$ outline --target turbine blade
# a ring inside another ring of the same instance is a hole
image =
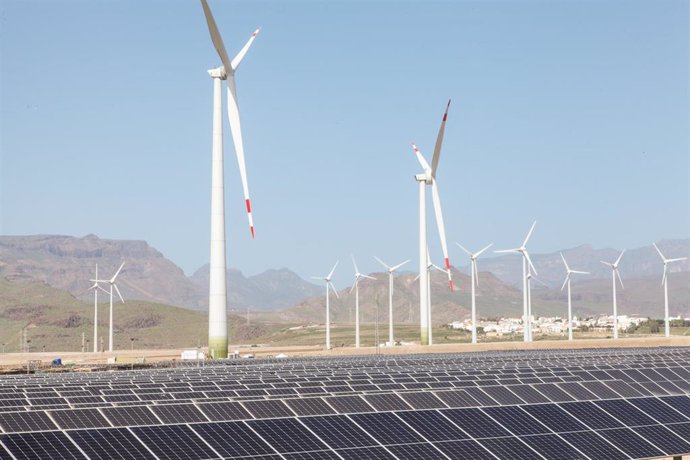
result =
[[[97,286],[97,290],[98,289],[109,295],[111,293],[107,290],[106,290],[100,286]]]
[[[355,280],[349,292],[352,293],[352,292],[355,288],[358,283],[358,277],[355,277]]]
[[[333,284],[329,281],[328,284],[333,291],[337,298],[339,298],[339,295],[336,289]]]
[[[335,270],[339,262],[338,260],[334,265],[328,276],[326,278],[328,281],[329,283]]]
[[[654,242],[652,243],[654,247],[660,256],[662,260],[666,261],[666,259],[662,253],[661,252],[657,245]]]
[[[613,267],[613,264],[608,262],[602,261],[600,261],[601,263],[606,265],[609,266]]]
[[[661,284],[663,286],[666,280],[667,274],[667,266],[668,265],[664,264],[664,268],[663,273]]]
[[[472,257],[473,255],[473,254],[457,242],[456,241],[456,245],[462,249],[465,253]]]
[[[232,73],[232,66],[226,51],[220,34],[213,16],[206,0],[201,0],[201,2],[204,12],[212,42],[222,62],[226,72],[228,74]]]
[[[682,257],[680,258],[675,258],[666,260],[667,263],[675,262],[680,261],[686,260],[689,258],[687,257]]]
[[[531,260],[529,256],[529,253],[525,250],[523,253],[528,262],[528,263],[535,275],[538,275],[538,273]]]
[[[376,256],[373,256],[376,261],[388,270],[393,270],[389,266]]]
[[[119,274],[125,264],[125,262],[124,260],[116,272],[110,280],[111,283],[113,283]]]
[[[624,286],[619,272],[618,269],[614,269],[615,272],[617,276],[621,286],[624,290]]]
[[[563,291],[567,283],[570,278],[570,274],[569,272],[566,276],[566,277],[561,288],[561,291]]]
[[[621,253],[616,261],[613,265],[618,266],[619,263],[622,257],[626,250],[624,248],[621,252]]]
[[[357,266],[356,263],[354,256],[351,253],[351,259],[352,257],[353,264],[355,271],[356,274],[359,274],[359,271]]]
[[[228,112],[230,127],[238,163],[242,184],[251,235],[253,239],[255,235],[250,199],[248,188],[244,149],[241,130],[240,118],[235,85],[234,78],[231,74],[227,79],[227,90]]]
[[[236,71],[253,42],[256,37],[260,31],[260,28],[257,28],[244,46],[233,59],[231,62],[231,67],[233,72]],[[227,73],[227,68],[226,71]]]
[[[435,178],[436,171],[438,166],[441,150],[445,129],[446,122],[449,108],[451,101],[449,100],[447,104],[438,133],[432,159],[431,172],[432,177]]]
[[[519,248],[515,248],[513,249],[499,250],[495,250],[494,253],[520,253]]]
[[[413,281],[418,281],[420,277],[420,275],[417,275],[414,279]]]
[[[567,271],[570,272],[570,269],[566,261],[561,251],[560,256],[565,266]]]
[[[427,162],[422,155],[420,151],[414,143],[412,143],[412,147],[417,158],[420,164],[425,171],[430,171],[431,167],[430,166]]]
[[[474,271],[475,279],[475,285],[478,286],[478,272],[477,263],[476,259],[473,259],[472,262],[472,270]]]
[[[479,251],[474,255],[475,259],[478,257],[492,246],[493,246],[494,243],[491,243]]]
[[[535,221],[534,221],[524,241],[522,245],[522,247],[525,247],[532,234],[537,222]]]
[[[410,262],[410,259],[409,259],[391,268],[390,269],[391,272],[396,270],[404,265],[409,262]]]
[[[445,229],[437,183],[437,181],[432,179],[432,199],[434,207],[441,245],[451,290],[452,290],[452,276],[450,270],[450,265],[446,240]]]
[[[571,270],[570,269],[570,273],[581,274],[590,274],[590,272],[583,271]]]
[[[115,284],[113,284],[113,286],[118,295],[120,299],[123,304],[125,303],[123,298],[121,294],[117,285]]]
[[[367,275],[363,275],[362,273],[361,277],[364,278],[372,280],[377,280],[375,279],[377,278],[373,277]]]
[[[315,280],[319,280],[322,281],[326,278],[322,277],[311,276],[310,278]]]

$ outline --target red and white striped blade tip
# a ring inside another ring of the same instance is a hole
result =
[[[448,110],[449,112],[449,107],[451,103],[451,101],[449,98],[446,109],[444,113],[443,120],[441,121],[445,122],[447,120]]]

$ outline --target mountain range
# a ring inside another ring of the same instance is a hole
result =
[[[100,278],[110,277],[124,258],[126,264],[119,278],[119,286],[125,298],[178,306],[202,311],[206,309],[208,292],[208,266],[200,267],[190,278],[177,266],[145,242],[101,239],[92,234],[84,237],[38,235],[34,236],[0,236],[0,278],[10,281],[40,281],[85,300],[93,298],[87,289],[98,265]],[[229,310],[277,311],[270,318],[288,321],[306,321],[321,317],[324,303],[322,287],[303,280],[289,269],[284,268],[246,277],[238,270],[228,269]],[[521,278],[521,262],[517,254],[479,259],[480,281],[477,291],[478,305],[482,316],[519,315],[522,307]],[[653,312],[657,316],[662,299],[660,285],[662,263],[652,245],[627,251],[623,257],[620,270],[625,284],[619,299],[622,314]],[[610,269],[598,261],[613,261],[620,253],[613,249],[596,249],[586,245],[562,251],[572,268],[592,272],[573,280],[574,309],[582,314],[605,312],[610,308]],[[549,287],[533,283],[534,310],[536,314],[562,314],[565,297],[560,288],[565,272],[559,252],[548,254],[533,254],[532,258],[539,273],[538,278]],[[437,321],[461,319],[468,314],[469,296],[469,280],[467,266],[452,270],[460,292],[449,292],[445,273],[432,273],[432,303]],[[414,281],[414,274],[404,273],[395,278],[395,320],[401,322],[418,322],[418,283]],[[363,321],[374,321],[378,295],[381,315],[387,316],[387,273],[373,273],[377,281],[364,280],[359,286]],[[671,276],[670,291],[671,313],[690,314],[690,265],[684,261],[670,266]],[[341,299],[332,298],[334,321],[349,321],[353,301],[348,288],[341,291]],[[690,239],[660,241],[658,245],[668,258],[690,256]]]

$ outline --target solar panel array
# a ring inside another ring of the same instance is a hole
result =
[[[210,366],[152,370],[12,376],[0,378],[0,459],[221,459],[248,458],[271,459],[602,459],[642,459],[690,454],[690,350],[685,348],[638,349],[618,349],[489,352],[457,354],[410,355],[217,362]]]

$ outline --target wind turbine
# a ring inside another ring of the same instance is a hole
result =
[[[98,290],[104,291],[107,295],[108,292],[99,285],[100,280],[98,280],[98,266],[96,263],[96,274],[95,279],[90,279],[94,284],[86,290],[94,290],[94,337],[93,341],[94,349],[94,353],[98,353],[98,331],[97,333],[98,325]]]
[[[589,272],[573,270],[569,267],[565,258],[561,252],[560,254],[561,258],[565,266],[566,270],[566,276],[564,282],[562,286],[561,291],[567,286],[568,308],[568,340],[573,340],[572,319],[571,287],[571,274],[589,274]]]
[[[256,29],[239,53],[230,61],[216,24],[206,0],[201,1],[212,42],[222,62],[222,66],[208,71],[213,80],[214,95],[213,114],[212,177],[210,267],[209,294],[209,352],[213,358],[226,358],[228,350],[227,323],[226,253],[225,242],[224,169],[222,115],[221,81],[226,79],[229,123],[239,167],[251,235],[255,235],[248,188],[244,152],[234,76],[236,71],[254,40],[260,29]]]
[[[616,287],[616,278],[617,276],[621,286],[622,290],[624,287],[618,270],[620,261],[626,249],[623,249],[620,254],[616,261],[613,263],[602,261],[600,262],[611,267],[612,271],[613,304],[613,330],[614,339],[618,339],[618,325],[617,310]]]
[[[360,330],[359,307],[359,299],[358,284],[360,279],[363,278],[375,280],[376,278],[360,273],[356,264],[354,256],[352,255],[352,259],[355,272],[355,279],[352,287],[350,292],[355,289],[355,318],[356,328],[355,347],[358,348],[360,347]]]
[[[419,185],[419,271],[420,293],[420,323],[421,345],[429,345],[429,326],[428,275],[426,263],[427,238],[426,227],[426,185],[432,185],[432,198],[437,225],[451,291],[453,291],[453,285],[447,248],[445,232],[439,194],[436,179],[436,175],[450,102],[449,100],[439,129],[432,159],[432,165],[428,164],[415,144],[411,145],[424,173],[417,174],[415,178]]]
[[[527,319],[529,339],[530,343],[533,340],[532,321],[533,314],[532,316],[531,291],[531,281],[534,280],[546,287],[549,286],[532,274],[531,266],[528,266],[527,281]]]
[[[433,345],[433,328],[431,306],[431,273],[432,269],[443,272],[447,271],[432,262],[427,247],[427,263],[426,267],[427,279],[427,303],[428,307],[427,312],[428,334],[428,345]],[[414,280],[417,281],[420,277],[417,275]]]
[[[394,341],[393,318],[393,290],[394,286],[393,281],[393,275],[394,271],[401,267],[410,261],[409,259],[405,261],[394,266],[389,266],[380,259],[375,256],[374,257],[382,266],[386,268],[388,272],[389,282],[389,346],[393,346],[395,342]]]
[[[119,274],[125,264],[124,260],[121,265],[111,279],[105,281],[110,285],[109,300],[110,300],[109,319],[109,352],[113,352],[113,287],[118,295],[122,303],[124,304],[124,300],[120,293],[119,289],[115,283],[115,281]]]
[[[330,317],[329,296],[329,292],[331,288],[335,294],[338,299],[339,297],[337,291],[333,285],[331,281],[334,271],[340,261],[337,261],[328,275],[324,277],[312,277],[312,279],[322,280],[326,282],[326,349],[329,350],[331,349],[330,331]]]
[[[488,245],[476,253],[472,253],[458,243],[456,243],[464,252],[470,256],[471,266],[471,301],[472,341],[473,345],[477,343],[476,318],[475,289],[475,285],[478,285],[478,279],[477,258],[494,244],[492,243]]]
[[[496,253],[518,253],[522,255],[523,269],[523,319],[524,329],[523,340],[527,342],[531,341],[531,322],[528,316],[528,271],[527,269],[529,265],[536,275],[537,271],[532,263],[527,250],[526,245],[534,230],[536,224],[535,220],[521,246],[520,247],[511,249],[494,251]]]
[[[672,259],[666,259],[659,249],[655,243],[652,243],[659,254],[663,262],[664,266],[662,281],[662,284],[664,288],[664,301],[665,323],[665,336],[670,338],[670,322],[669,317],[668,294],[668,274],[667,267],[669,263],[671,263],[686,260],[687,257],[676,258]]]

